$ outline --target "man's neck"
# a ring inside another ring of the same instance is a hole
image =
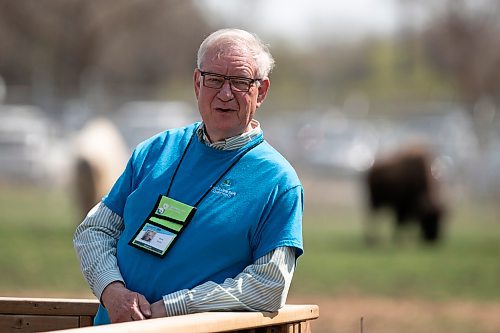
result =
[[[206,136],[210,143],[223,142],[231,139],[237,137],[244,135],[250,132],[261,125],[254,119],[252,119],[248,125],[242,132],[234,134],[235,135],[222,135],[210,134],[205,124],[204,128],[204,132]]]
[[[214,148],[222,150],[229,150],[236,149],[244,145],[255,137],[261,133],[260,123],[256,120],[252,120],[250,124],[250,129],[240,134],[226,138],[216,141],[213,140],[213,137],[209,137],[204,124],[198,129],[198,133],[199,139],[207,145]]]

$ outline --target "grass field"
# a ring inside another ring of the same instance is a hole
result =
[[[389,241],[389,224],[385,222],[382,234],[383,242],[377,246],[367,248],[362,241],[363,214],[358,208],[347,205],[318,205],[306,202],[304,226],[305,255],[299,259],[289,299],[305,303],[318,303],[322,314],[319,332],[329,332],[327,320],[333,318],[338,322],[348,317],[350,330],[344,327],[339,331],[359,332],[355,323],[360,313],[370,312],[362,306],[370,305],[379,310],[388,304],[393,304],[391,311],[404,309],[399,305],[411,301],[407,311],[412,312],[419,303],[424,310],[445,308],[456,309],[451,305],[475,303],[480,314],[497,311],[500,307],[487,308],[500,305],[500,221],[497,208],[492,204],[468,203],[453,205],[447,225],[444,242],[434,247],[423,246],[411,238],[399,245]],[[68,191],[4,186],[0,188],[0,268],[0,296],[60,297],[92,297],[79,269],[71,239],[78,220]],[[449,331],[470,332],[495,332],[470,323],[459,330],[461,320],[455,321],[444,315],[436,331],[451,327]],[[384,328],[380,332],[405,331],[403,324],[392,321],[395,330]],[[360,311],[339,318],[344,306]],[[373,333],[378,331],[373,327],[365,332]],[[458,309],[457,318],[463,318]],[[474,319],[483,318],[477,314]],[[329,306],[335,309],[330,313]]]
[[[0,246],[1,250],[0,263],[2,270],[0,277],[0,294],[5,296],[20,295],[29,295],[42,297],[73,295],[89,295],[86,284],[81,275],[72,244],[72,235],[77,224],[77,219],[72,202],[66,191],[35,188],[5,186],[0,189]]]
[[[377,295],[395,297],[415,297],[441,300],[446,299],[474,299],[500,301],[500,220],[495,215],[493,206],[458,206],[447,222],[444,241],[436,246],[425,246],[416,240],[418,230],[409,230],[405,240],[398,244],[393,243],[389,220],[381,226],[381,243],[376,246],[368,247],[363,242],[362,214],[351,209],[334,207],[327,213],[323,210],[322,214],[306,214],[304,221],[305,256],[299,260],[292,291],[301,294],[343,295],[347,294]]]

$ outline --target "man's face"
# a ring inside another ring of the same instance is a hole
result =
[[[220,89],[205,87],[203,84],[203,78],[199,70],[195,70],[194,75],[194,84],[195,92],[198,102],[198,108],[204,123],[206,127],[207,133],[212,142],[221,140],[251,130],[250,124],[256,110],[261,104],[265,98],[269,85],[269,81],[266,77],[262,80],[260,86],[256,83],[252,84],[248,92],[232,91],[229,80],[226,80]],[[253,59],[247,54],[235,51],[228,50],[218,56],[213,49],[209,49],[205,54],[202,64],[201,71],[206,72],[229,76],[237,76],[252,79],[256,78]]]

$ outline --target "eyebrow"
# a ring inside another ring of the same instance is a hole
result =
[[[258,80],[248,77],[244,76],[226,75],[210,72],[206,71],[202,71],[200,70],[201,73],[206,74],[223,77],[226,78],[234,78],[241,79],[254,80]]]
[[[209,74],[226,78],[231,79],[233,78],[238,79],[244,79],[254,81],[260,81],[263,79],[259,78],[253,78],[244,76],[226,75],[215,73],[207,71],[204,71],[198,68],[198,71],[202,74]]]

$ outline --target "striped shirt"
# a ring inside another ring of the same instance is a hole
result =
[[[220,284],[209,281],[193,288],[182,290],[162,296],[168,316],[180,315],[208,311],[275,311],[282,307],[285,303],[295,267],[295,250],[290,247],[280,247],[271,251],[248,266],[234,278],[229,278]],[[77,228],[73,240],[83,274],[94,294],[100,299],[105,287],[116,280],[125,283],[119,269],[116,258],[116,244],[124,228],[123,219],[101,202],[92,209],[84,220]],[[217,142],[211,143],[206,135],[203,124],[198,129],[198,137],[206,144],[216,149],[226,150],[240,148],[261,132],[260,125],[256,120],[252,120],[252,130],[243,134]]]
[[[203,123],[198,127],[197,131],[197,135],[200,141],[205,143],[209,147],[220,150],[230,150],[237,149],[242,147],[253,139],[261,133],[260,123],[257,120],[253,119],[251,121],[252,130],[239,135],[235,136],[215,142],[211,142],[206,132],[205,127]]]

